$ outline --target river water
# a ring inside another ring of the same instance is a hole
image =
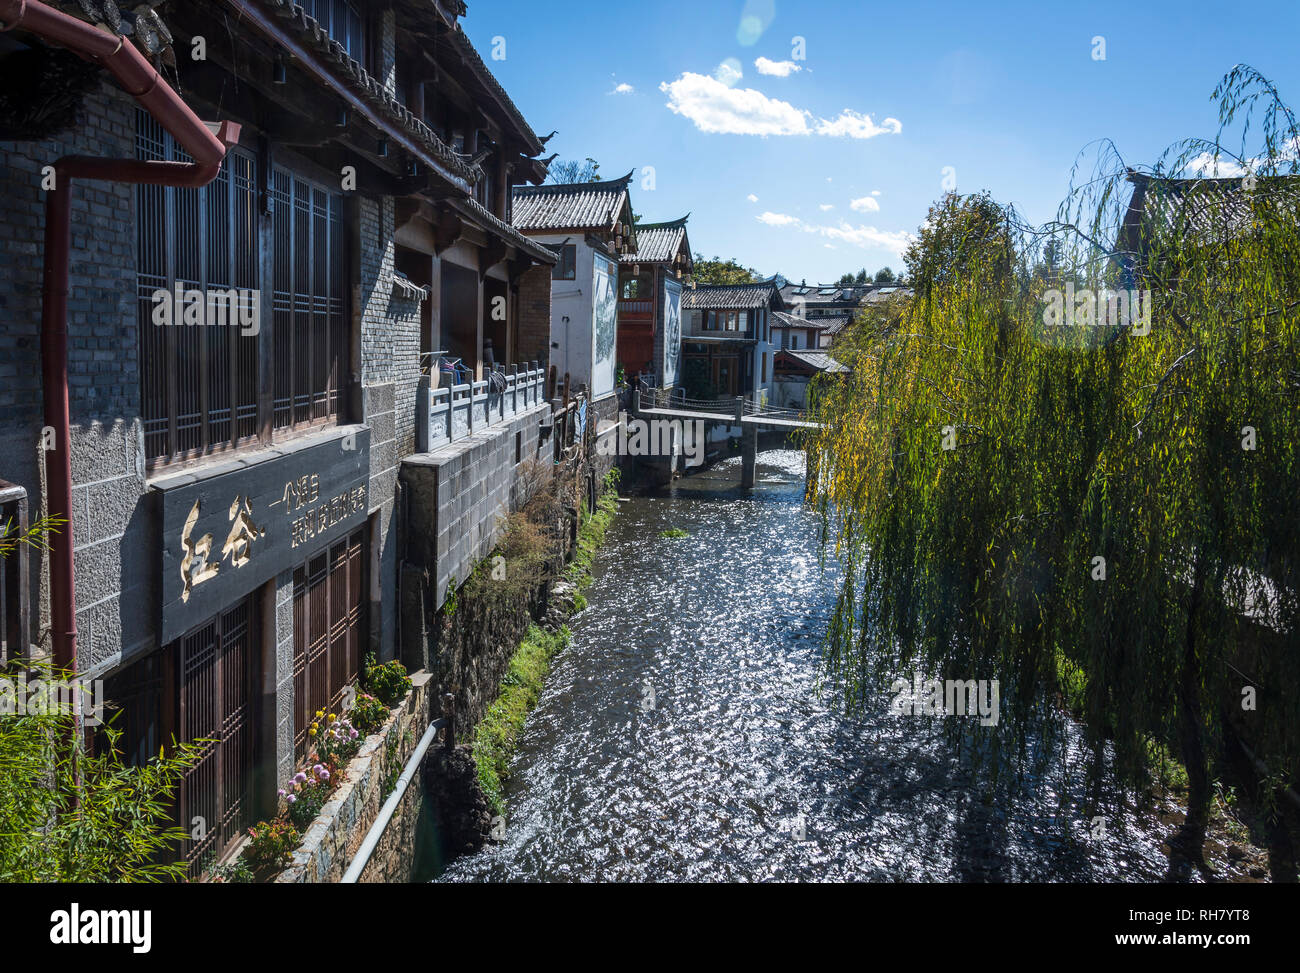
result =
[[[1082,786],[1058,767],[1020,787],[991,796],[952,755],[936,717],[891,717],[884,703],[873,712],[840,716],[821,680],[819,650],[838,580],[818,567],[816,516],[803,506],[803,456],[795,450],[761,452],[755,490],[739,490],[739,457],[677,482],[671,489],[622,504],[597,563],[587,609],[572,619],[573,641],[554,663],[544,694],[527,723],[508,783],[505,841],[452,863],[440,881],[739,881],[790,880],[945,881],[1161,880],[1169,865],[1159,846],[1169,827],[1151,818],[1120,815],[1099,825],[1081,811]],[[1083,757],[1077,734],[1070,733],[1064,749],[1081,768]],[[661,538],[671,527],[687,531],[686,539]]]

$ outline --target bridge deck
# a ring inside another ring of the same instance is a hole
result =
[[[738,423],[733,413],[710,412],[642,407],[638,415],[654,418],[674,419],[709,422],[730,425],[753,425],[764,428],[788,430],[819,428],[816,423],[801,420],[773,417],[766,417],[761,414],[744,415]]]

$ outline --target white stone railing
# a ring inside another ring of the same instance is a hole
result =
[[[422,376],[417,396],[417,451],[429,452],[464,438],[483,428],[505,421],[542,403],[545,392],[545,369],[535,368],[511,373],[497,371],[485,380],[436,388],[432,387],[432,376]]]

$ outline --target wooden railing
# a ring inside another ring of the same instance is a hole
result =
[[[534,364],[530,369],[515,372],[495,371],[484,380],[433,389],[431,376],[422,376],[417,396],[417,450],[427,452],[462,439],[481,429],[500,423],[545,401],[545,371]]]

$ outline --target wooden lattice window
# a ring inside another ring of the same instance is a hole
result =
[[[343,397],[343,382],[347,380],[348,336],[345,324],[344,297],[347,268],[343,239],[342,196],[277,166],[273,171],[271,187],[274,267],[272,306],[274,321],[274,428],[279,429],[310,424],[337,416]]]
[[[192,878],[202,873],[253,823],[253,775],[255,744],[253,675],[255,670],[254,601],[250,597],[174,643],[174,665],[179,688],[176,717],[181,742],[205,739],[198,763],[187,771],[180,787],[177,822],[193,836],[184,842],[183,855]]]
[[[189,189],[148,185],[136,186],[137,270],[137,317],[139,326],[142,404],[146,457],[154,462],[188,458],[239,445],[257,436],[258,338],[255,327],[209,323],[207,309],[211,301],[228,322],[242,309],[251,314],[250,302],[257,300],[259,258],[256,207],[256,168],[253,156],[233,148],[216,178],[204,188]],[[143,160],[193,161],[155,120],[142,111],[137,113],[136,156]],[[173,299],[166,323],[160,317],[160,294],[174,295],[179,287],[181,295],[202,294],[203,325],[186,324]],[[234,290],[238,306],[225,304]]]
[[[308,730],[315,713],[320,710],[335,711],[347,686],[355,681],[359,671],[364,616],[363,605],[364,527],[294,571],[294,647],[295,751],[300,758],[306,754],[309,745]]]

